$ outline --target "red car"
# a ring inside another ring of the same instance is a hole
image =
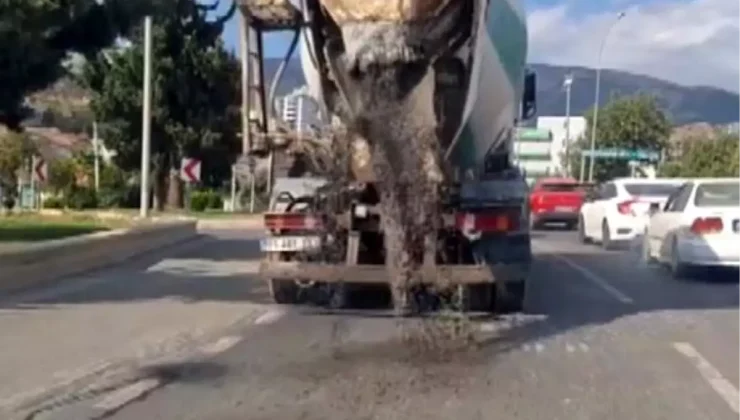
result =
[[[537,181],[530,192],[530,227],[535,229],[547,223],[563,223],[570,229],[577,227],[579,211],[586,194],[586,185],[571,178],[545,178]]]

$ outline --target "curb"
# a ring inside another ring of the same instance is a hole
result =
[[[141,254],[190,239],[197,235],[196,222],[192,221],[171,221],[147,224],[127,229],[121,229],[32,244],[24,248],[0,251],[0,293],[16,292],[66,277],[116,264]]]

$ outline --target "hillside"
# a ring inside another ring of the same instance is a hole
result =
[[[730,92],[708,87],[687,87],[646,76],[632,74],[620,71],[604,70],[601,76],[601,104],[605,104],[612,95],[627,95],[643,92],[655,95],[674,123],[678,125],[696,122],[707,122],[713,124],[726,124],[736,122],[740,111],[740,97]],[[538,75],[538,114],[544,116],[556,116],[565,114],[565,94],[561,87],[565,75],[571,70],[574,75],[571,103],[572,115],[581,115],[594,104],[595,72],[591,69],[580,67],[565,67],[534,63],[533,67]],[[289,92],[304,83],[298,60],[293,60],[286,69],[285,75],[279,89],[281,95]],[[280,59],[268,59],[265,64],[266,74],[273,75],[280,63]]]
[[[737,122],[740,111],[740,97],[736,94],[711,87],[687,87],[650,77],[605,69],[602,73],[601,102],[602,106],[613,95],[627,95],[642,92],[655,94],[675,125],[699,122],[706,122],[712,124],[728,124]],[[570,70],[575,75],[572,90],[572,115],[581,115],[592,106],[594,97],[595,73],[592,69],[580,67],[567,67],[542,64],[534,64],[533,68],[538,73],[538,114],[542,116],[557,116],[565,114],[565,93],[561,88],[564,77]],[[71,84],[63,81],[53,87],[33,96],[30,101],[37,106],[65,98],[70,102],[80,104],[86,102],[85,93]],[[283,95],[304,84],[303,76],[298,60],[293,60],[288,66],[278,90],[278,95]],[[279,66],[280,58],[267,59],[265,63],[266,74],[271,77]]]

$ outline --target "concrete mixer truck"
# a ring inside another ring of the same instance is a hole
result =
[[[295,35],[289,54],[299,42],[301,61],[309,93],[334,131],[315,141],[332,145],[335,156],[343,149],[348,161],[334,165],[346,170],[345,176],[327,172],[327,189],[318,188],[310,196],[289,198],[303,204],[263,215],[267,236],[260,242],[264,257],[259,268],[276,303],[291,304],[319,289],[322,303],[334,308],[346,305],[349,292],[361,285],[389,285],[395,310],[403,314],[447,304],[462,311],[510,312],[522,309],[532,256],[529,229],[528,189],[523,172],[514,164],[513,145],[517,125],[535,115],[535,75],[526,68],[527,34],[525,15],[517,0],[243,0],[240,5],[254,29],[294,29]],[[306,139],[285,133],[264,132],[249,148],[258,157],[306,143]]]

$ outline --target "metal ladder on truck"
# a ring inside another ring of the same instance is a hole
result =
[[[276,160],[275,151],[291,141],[292,131],[282,126],[280,116],[274,114],[274,104],[277,84],[288,63],[289,55],[281,64],[273,78],[268,92],[265,76],[264,41],[266,33],[278,31],[297,31],[303,23],[303,14],[288,0],[237,0],[240,16],[240,28],[242,104],[241,120],[242,124],[242,157],[237,164],[241,170],[254,171],[258,159],[266,159],[268,167],[268,195],[272,192],[274,181]]]

